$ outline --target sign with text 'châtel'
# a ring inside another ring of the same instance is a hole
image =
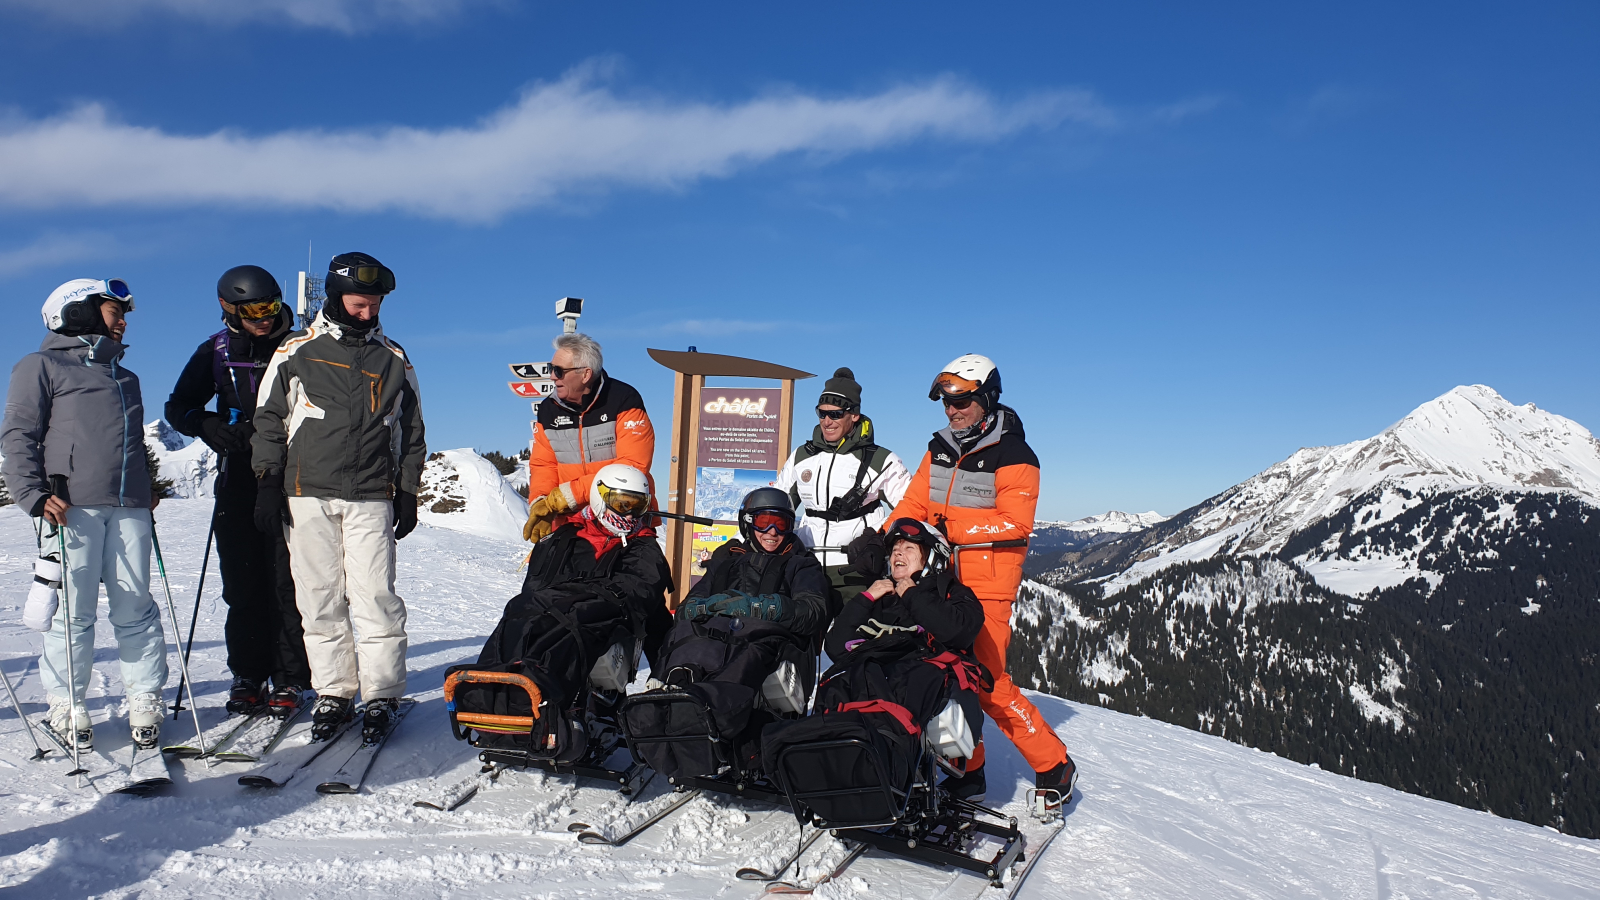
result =
[[[703,393],[699,421],[697,464],[702,467],[771,470],[775,472],[783,462],[778,453],[780,389],[709,389]]]

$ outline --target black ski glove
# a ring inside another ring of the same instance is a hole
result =
[[[220,416],[210,416],[202,420],[200,427],[202,439],[210,447],[220,453],[237,453],[249,450],[254,428],[250,422],[242,422],[234,424],[225,424]]]
[[[283,489],[284,476],[282,471],[267,473],[259,478],[254,517],[254,522],[258,530],[265,534],[276,536],[281,534],[286,512],[286,499]]]
[[[397,541],[407,536],[416,528],[418,521],[417,496],[413,493],[397,490],[394,497],[393,504],[395,516],[394,536]]]
[[[886,571],[887,554],[882,533],[869,528],[847,545],[845,551],[848,564],[863,576],[874,579],[883,576]]]

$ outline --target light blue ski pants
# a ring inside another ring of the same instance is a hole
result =
[[[165,642],[159,609],[149,590],[152,541],[152,517],[149,509],[101,506],[73,507],[66,514],[63,601],[48,632],[44,635],[40,671],[44,687],[49,697],[66,698],[67,667],[65,629],[70,603],[72,663],[75,686],[73,700],[82,703],[91,677],[100,584],[104,583],[108,602],[108,618],[115,632],[123,684],[127,696],[148,692],[162,693],[168,677]],[[53,527],[46,525],[45,539],[54,548],[58,546]]]

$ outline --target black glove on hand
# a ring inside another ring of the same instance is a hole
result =
[[[258,530],[266,534],[275,536],[281,534],[286,506],[286,498],[283,491],[284,473],[277,471],[261,476],[258,481],[258,490],[255,507],[254,522]]]
[[[845,547],[845,551],[848,564],[860,574],[869,578],[880,578],[886,573],[887,554],[883,535],[874,529],[867,529]]]
[[[418,522],[417,494],[396,490],[393,502],[395,517],[394,535],[397,541],[409,535],[416,527]]]
[[[250,440],[254,433],[254,426],[249,421],[226,425],[220,415],[203,418],[200,427],[202,441],[219,453],[234,453],[246,451],[250,448]]]

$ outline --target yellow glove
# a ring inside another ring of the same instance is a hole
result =
[[[571,490],[567,484],[563,484],[548,494],[537,499],[529,506],[529,516],[524,526],[523,533],[525,540],[536,543],[553,530],[555,517],[573,512],[577,508]]]

